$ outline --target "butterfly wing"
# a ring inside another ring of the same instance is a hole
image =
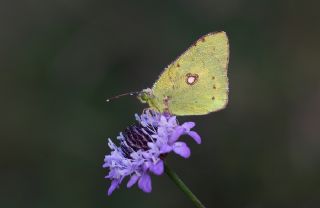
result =
[[[202,37],[198,40],[186,51],[166,68],[152,88],[154,96],[153,105],[161,111],[168,111],[173,114],[178,115],[201,115],[220,110],[224,108],[228,101],[228,85],[227,68],[229,56],[229,46],[228,39],[225,32],[218,32],[216,33],[210,33]]]

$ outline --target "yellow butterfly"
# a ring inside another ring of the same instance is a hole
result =
[[[143,90],[138,94],[138,98],[144,103],[148,103],[152,109],[162,112],[168,112],[175,115],[202,115],[217,111],[224,108],[228,101],[228,82],[227,71],[229,56],[229,47],[228,38],[225,32],[215,32],[203,36],[199,39],[188,49],[165,69],[151,89],[149,88]]]

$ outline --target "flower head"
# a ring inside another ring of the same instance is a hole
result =
[[[117,147],[110,138],[107,143],[112,150],[110,154],[105,156],[103,167],[105,168],[109,168],[109,174],[104,178],[108,178],[112,181],[108,191],[108,195],[111,195],[114,190],[118,187],[125,177],[130,177],[126,187],[130,188],[137,182],[139,188],[148,193],[152,190],[150,173],[157,175],[161,175],[164,171],[164,158],[168,153],[173,152],[185,158],[190,157],[190,150],[186,143],[178,140],[181,136],[186,134],[190,136],[199,144],[201,143],[201,138],[196,132],[190,130],[195,126],[195,122],[187,122],[179,125],[175,116],[155,112],[151,110],[147,110],[139,116],[136,113],[137,124],[127,127],[117,138],[121,144]]]

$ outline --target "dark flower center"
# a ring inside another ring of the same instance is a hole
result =
[[[134,151],[143,150],[145,151],[149,149],[148,145],[147,144],[148,142],[152,142],[151,137],[154,133],[151,129],[147,127],[144,127],[140,124],[136,124],[138,125],[134,125],[127,127],[123,133],[124,139],[125,137],[125,142],[121,142],[120,147],[125,157],[130,158],[131,158],[130,154]],[[154,127],[150,127],[152,128],[157,129]]]

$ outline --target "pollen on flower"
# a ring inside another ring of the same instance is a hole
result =
[[[125,177],[130,177],[126,187],[130,188],[137,183],[140,189],[147,193],[151,192],[152,187],[150,174],[161,175],[164,170],[164,155],[173,152],[185,158],[190,157],[190,150],[185,142],[178,141],[181,135],[189,134],[199,145],[201,142],[201,138],[196,132],[190,130],[195,126],[195,122],[187,122],[181,125],[179,125],[176,117],[166,114],[161,114],[151,110],[147,110],[139,116],[135,115],[137,122],[136,124],[128,127],[117,137],[121,145],[117,146],[109,138],[108,143],[111,150],[111,153],[105,156],[103,167],[109,169],[109,174],[105,177],[112,181],[108,191],[108,195],[111,195],[114,190],[119,187],[119,186]]]

